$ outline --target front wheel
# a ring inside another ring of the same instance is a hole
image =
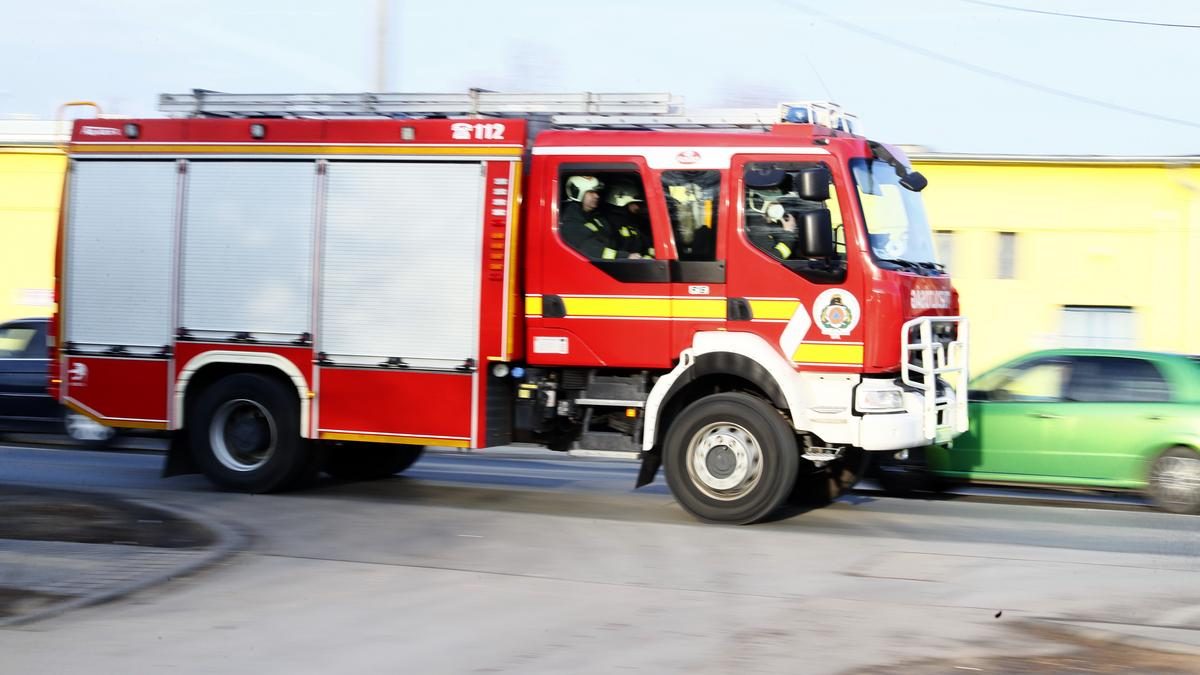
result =
[[[706,521],[748,525],[769,516],[787,499],[795,483],[799,462],[795,435],[783,416],[771,405],[759,398],[741,393],[724,393],[708,396],[691,404],[673,422],[664,442],[664,466],[669,487],[679,503],[692,514]]]
[[[1200,513],[1200,454],[1189,448],[1183,447],[1174,447],[1163,452],[1151,464],[1148,479],[1147,493],[1152,502],[1159,508],[1172,513],[1192,514]]]

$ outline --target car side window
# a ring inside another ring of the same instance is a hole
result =
[[[25,324],[15,324],[0,328],[0,358],[40,358],[45,356],[46,348],[44,335],[36,327]]]
[[[1124,357],[1085,356],[1076,358],[1067,392],[1067,399],[1076,402],[1167,402],[1171,400],[1170,387],[1157,367],[1147,359]]]
[[[1063,400],[1063,394],[1070,368],[1066,361],[1057,359],[1038,361],[1021,365],[1009,371],[990,392],[989,399],[996,401],[1027,402],[1055,402]]]

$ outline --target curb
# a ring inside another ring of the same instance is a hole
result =
[[[111,587],[95,593],[76,597],[21,615],[0,619],[0,628],[29,624],[51,618],[76,609],[110,602],[182,576],[193,574],[206,568],[242,549],[248,538],[234,528],[215,519],[191,512],[186,513],[173,507],[143,499],[128,499],[124,497],[98,491],[76,490],[104,495],[126,503],[135,503],[147,508],[160,511],[181,520],[187,520],[209,531],[216,541],[203,552],[197,559]]]

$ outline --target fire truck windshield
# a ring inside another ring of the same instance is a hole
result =
[[[850,164],[856,185],[871,249],[876,259],[912,269],[925,270],[938,269],[931,233],[920,194],[902,186],[896,169],[884,160],[853,159]]]

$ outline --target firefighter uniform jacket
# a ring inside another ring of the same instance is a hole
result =
[[[797,248],[798,238],[797,232],[787,230],[781,226],[773,225],[754,227],[749,231],[749,237],[755,246],[773,256],[782,260],[790,259]]]
[[[614,235],[615,230],[611,223],[597,210],[585,213],[579,203],[571,202],[564,207],[561,219],[561,235],[568,244],[591,259],[609,259],[628,258],[630,252],[622,250],[620,243]]]
[[[618,208],[612,210],[608,215],[613,231],[618,250],[627,256],[633,252],[647,257],[653,257],[653,237],[648,223],[642,221],[623,209]]]

